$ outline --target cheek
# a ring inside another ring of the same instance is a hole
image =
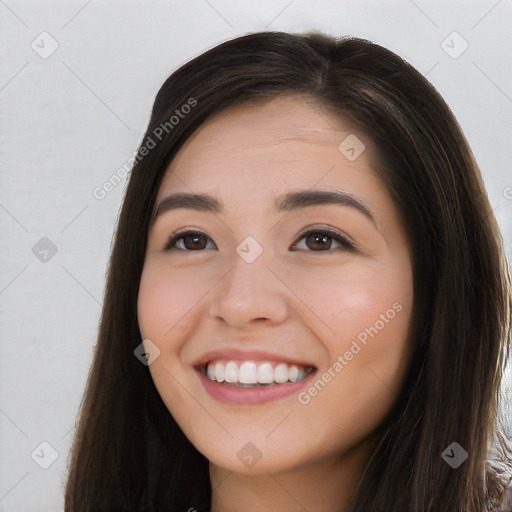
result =
[[[187,377],[183,372],[180,361],[180,352],[186,340],[197,324],[197,319],[194,315],[200,303],[200,299],[206,292],[205,284],[201,285],[198,276],[188,272],[179,271],[148,260],[143,270],[139,290],[137,306],[138,321],[142,339],[150,339],[160,350],[159,355],[149,367],[152,379],[160,395],[170,412],[179,423],[184,432],[191,432],[192,427],[189,423],[190,398],[188,394],[183,392],[183,384]]]
[[[391,324],[400,331],[399,323],[405,318],[407,324],[410,313],[409,306],[412,302],[412,275],[410,267],[378,263],[364,265],[354,261],[354,263],[336,268],[332,266],[308,271],[307,269],[283,270],[280,275],[285,275],[286,282],[293,283],[293,293],[308,308],[302,308],[312,325],[318,325],[320,330],[317,334],[330,351],[348,350],[347,342],[359,336],[364,341],[365,336],[369,337],[367,329],[373,330],[375,324],[378,331],[388,331]]]
[[[308,289],[308,305],[320,312],[322,323],[328,327],[330,332],[321,338],[328,357],[317,378],[299,399],[307,412],[304,419],[308,429],[320,436],[329,436],[329,426],[341,426],[348,437],[355,440],[363,433],[368,433],[381,422],[394,401],[406,369],[410,350],[409,329],[413,304],[412,275],[406,266],[399,271],[379,268],[366,268],[359,271],[353,266],[352,272],[342,272],[334,276],[315,279],[315,286]],[[325,422],[315,423],[312,418],[324,417]]]
[[[184,366],[183,351],[200,323],[199,317],[204,313],[205,297],[216,281],[213,277],[189,268],[173,268],[155,258],[147,261],[142,272],[137,305],[138,323],[142,339],[150,339],[160,350],[159,356],[149,367],[155,385],[170,410],[172,405],[173,411],[185,407],[188,396],[179,384],[190,378],[193,373],[192,367]]]
[[[298,399],[305,409],[301,415],[304,423],[304,428],[310,435],[325,439],[327,446],[336,446],[339,442],[339,433],[343,431],[343,442],[347,445],[351,445],[372,432],[382,422],[392,406],[398,394],[407,364],[408,352],[407,328],[408,322],[407,313],[404,308],[386,327],[376,333],[369,334],[366,343],[361,343],[357,338],[340,340],[339,350],[333,353],[332,363],[320,372],[317,377]],[[320,423],[317,418],[323,418]]]
[[[198,305],[201,298],[208,289],[204,282],[200,280],[198,275],[190,272],[181,272],[171,268],[164,268],[160,265],[150,263],[145,266],[142,273],[137,304],[139,328],[143,337],[158,340],[162,340],[172,337],[170,331],[182,328],[184,320],[194,307]]]

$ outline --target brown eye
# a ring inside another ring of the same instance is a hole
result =
[[[316,230],[311,230],[303,234],[301,238],[306,240],[305,244],[308,249],[313,252],[331,252],[332,244],[333,240],[342,246],[334,247],[334,249],[343,250],[355,250],[355,245],[344,237],[339,233],[335,231],[323,229],[314,229]],[[293,247],[294,249],[298,246],[294,243]]]
[[[184,241],[184,246],[188,249],[194,250],[195,249],[203,249],[205,246],[205,239],[202,235],[198,235],[194,234],[195,235],[187,235],[183,237],[182,237]]]
[[[198,250],[200,251],[206,248],[206,241],[210,239],[208,236],[203,233],[194,231],[186,231],[173,235],[166,245],[164,250],[170,250],[175,249],[189,251],[194,251]],[[177,247],[176,243],[183,240],[183,247]]]
[[[313,250],[324,249],[330,249],[332,242],[332,238],[326,235],[311,234],[306,237],[306,243],[308,247]]]

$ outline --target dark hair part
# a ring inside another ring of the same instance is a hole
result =
[[[316,33],[296,34],[262,31],[222,43],[183,65],[166,80],[156,97],[149,125],[136,157],[120,212],[109,266],[97,346],[80,409],[65,492],[65,511],[69,512],[210,510],[211,492],[207,459],[188,441],[159,396],[148,369],[132,353],[141,342],[137,319],[137,298],[152,212],[161,181],[170,161],[188,137],[211,115],[237,103],[265,101],[281,94],[296,94],[352,120],[380,149],[379,171],[403,217],[413,251],[414,300],[411,332],[412,354],[402,388],[381,427],[381,437],[370,457],[350,505],[350,511],[483,512],[500,491],[510,466],[510,448],[499,417],[500,385],[509,351],[511,316],[510,276],[501,238],[477,165],[457,120],[437,91],[418,71],[394,53],[370,41],[350,37],[336,38]],[[468,451],[468,459],[454,470],[440,456],[453,441]],[[195,104],[170,128],[169,121],[178,107]],[[501,461],[486,460],[493,440],[501,453]],[[156,141],[155,130],[168,122],[162,141]],[[151,139],[157,147],[144,152]]]

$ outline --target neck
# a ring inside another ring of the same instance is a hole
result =
[[[211,512],[262,512],[281,512],[285,510],[289,512],[341,512],[345,511],[354,494],[372,445],[362,445],[336,459],[322,460],[291,471],[251,475],[235,473],[210,463],[210,477],[212,485],[212,497]]]

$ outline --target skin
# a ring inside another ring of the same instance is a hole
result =
[[[399,390],[407,366],[410,345],[408,336],[413,300],[411,249],[398,211],[385,185],[374,170],[379,158],[372,141],[344,119],[327,111],[308,97],[280,96],[262,104],[237,106],[224,110],[203,124],[186,142],[167,169],[155,204],[174,192],[208,193],[225,202],[226,211],[217,214],[181,208],[163,213],[151,224],[138,301],[138,317],[142,338],[151,340],[161,352],[148,368],[164,403],[191,442],[209,459],[213,491],[211,511],[343,511],[352,496],[366,461],[377,439],[377,431]],[[206,392],[193,365],[206,351],[219,348],[266,351],[311,362],[321,377],[343,356],[360,333],[376,323],[394,305],[402,308],[355,354],[307,404],[300,403],[296,394],[263,404],[232,406],[218,401]],[[354,207],[331,204],[316,205],[289,212],[272,213],[271,203],[280,194],[301,189],[343,190],[366,202],[375,215],[377,227]],[[356,251],[347,250],[332,238],[318,245],[302,235],[309,228],[332,227],[357,245]],[[186,227],[208,235],[200,248],[181,239],[173,251],[163,250],[172,233]],[[263,253],[250,265],[237,254],[236,247],[249,235],[263,247]],[[337,147],[350,134],[355,134],[367,147],[357,159],[351,162]],[[261,459],[251,468],[242,463],[236,453],[249,441],[261,452]]]

